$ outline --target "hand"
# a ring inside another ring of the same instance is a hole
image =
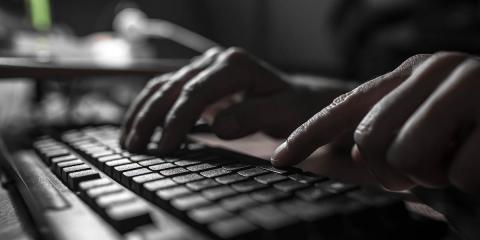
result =
[[[150,81],[134,102],[127,113],[120,141],[123,147],[131,151],[143,151],[151,138],[152,134],[157,126],[163,126],[162,136],[159,145],[159,151],[164,154],[176,149],[201,115],[213,105],[230,96],[241,93],[242,98],[213,114],[213,131],[219,136],[227,139],[238,138],[257,131],[263,131],[275,137],[285,137],[297,126],[347,88],[338,88],[331,90],[327,88],[317,89],[295,83],[272,67],[250,55],[241,49],[231,48],[226,50],[211,49],[188,65],[176,72],[160,76]]]
[[[343,133],[354,129],[354,139],[356,144],[352,150],[353,162],[365,164],[370,172],[383,187],[390,190],[403,190],[417,185],[436,188],[452,185],[464,191],[480,193],[480,132],[477,127],[480,116],[480,80],[480,61],[467,55],[458,53],[440,53],[432,55],[418,55],[409,59],[393,71],[368,82],[334,100],[332,104],[322,110],[311,118],[289,136],[287,141],[278,148],[272,158],[272,163],[278,166],[292,165],[307,157],[317,148],[329,142],[335,137]]]

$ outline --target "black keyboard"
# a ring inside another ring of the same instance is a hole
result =
[[[177,152],[169,156],[142,155],[130,153],[120,148],[118,142],[119,130],[111,126],[101,126],[68,131],[55,137],[45,136],[38,139],[33,146],[44,162],[66,186],[74,192],[118,232],[125,234],[141,227],[159,227],[152,215],[150,205],[160,208],[203,233],[211,239],[281,239],[285,238],[310,239],[320,237],[330,239],[403,239],[414,224],[402,201],[380,193],[366,190],[294,168],[277,169],[266,161],[220,149],[210,148],[194,142],[187,143]],[[155,148],[155,141],[149,147]]]

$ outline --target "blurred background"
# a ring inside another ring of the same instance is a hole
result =
[[[134,1],[112,0],[0,0],[0,59],[0,128],[13,130],[15,126],[32,126],[56,124],[76,124],[102,122],[118,123],[131,100],[150,77],[175,69],[211,46],[240,46],[288,73],[307,74],[351,81],[362,82],[390,70],[410,56],[419,53],[431,53],[442,50],[455,50],[476,54],[480,53],[480,8],[477,0],[443,0],[334,0],[236,0],[138,0]],[[69,67],[74,70],[99,69],[107,72],[84,74],[59,74],[53,70],[47,74],[32,76],[25,70],[11,70],[15,64],[41,66]]]

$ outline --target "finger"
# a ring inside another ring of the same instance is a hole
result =
[[[443,187],[448,185],[449,181],[447,171],[448,166],[452,157],[452,143],[459,141],[458,137],[458,132],[465,127],[465,123],[469,125],[473,118],[469,120],[469,116],[473,112],[472,109],[465,107],[459,107],[459,105],[469,105],[468,98],[477,92],[472,93],[472,88],[465,84],[475,82],[480,74],[479,68],[480,64],[476,61],[470,60],[462,63],[456,69],[430,96],[416,111],[406,122],[389,148],[387,156],[387,163],[406,175],[416,183],[426,187]]]
[[[215,48],[208,51],[200,58],[196,60],[191,64],[181,69],[170,77],[170,80],[162,85],[147,101],[134,117],[133,123],[131,128],[127,135],[126,146],[129,151],[142,151],[150,141],[152,135],[156,127],[162,123],[166,115],[178,96],[184,84],[215,61],[215,60],[221,50]]]
[[[172,108],[165,120],[165,124],[159,144],[159,151],[162,153],[167,153],[174,150],[182,141],[202,112],[210,105],[218,101],[224,97],[238,92],[247,91],[259,93],[264,89],[255,85],[258,82],[261,86],[272,79],[278,80],[272,76],[262,77],[270,73],[255,62],[247,55],[243,51],[236,49],[230,49],[218,56],[217,63],[205,70],[189,83],[185,85],[180,96]],[[277,81],[271,84],[266,84],[265,90],[269,90],[286,86]],[[263,82],[257,80],[259,76]]]
[[[467,57],[464,54],[442,53],[431,57],[412,73],[413,74],[394,90],[387,95],[374,106],[363,119],[356,129],[354,136],[355,141],[367,162],[369,169],[372,173],[384,187],[390,190],[402,190],[412,186],[412,181],[398,170],[391,167],[386,161],[386,153],[397,132],[405,122],[413,113],[438,86],[440,82],[444,80],[455,67]]]
[[[480,129],[477,127],[459,150],[452,162],[452,163],[448,171],[448,176],[451,183],[456,187],[468,193],[473,193],[477,195],[480,193],[480,177],[479,173],[480,165],[480,152],[478,147],[480,142]]]
[[[142,108],[148,99],[174,74],[169,73],[157,77],[149,81],[146,86],[139,94],[134,100],[127,111],[125,115],[124,121],[122,125],[120,139],[120,144],[125,148],[125,142],[134,120],[134,118]]]
[[[423,61],[426,57],[425,55],[419,55],[409,59],[392,72],[379,77],[364,84],[349,92],[338,97],[327,107],[320,111],[294,131],[283,144],[278,147],[272,157],[272,163],[277,166],[286,166],[295,164],[305,159],[317,148],[329,142],[337,136],[355,127],[361,119],[376,102],[398,85],[409,76],[414,67],[419,61]]]

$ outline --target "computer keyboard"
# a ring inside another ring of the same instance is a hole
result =
[[[70,130],[57,136],[43,136],[33,143],[33,147],[54,174],[117,231],[124,234],[144,226],[159,227],[151,213],[150,204],[164,210],[213,239],[281,239],[285,238],[312,239],[319,237],[323,239],[402,239],[410,233],[415,224],[401,201],[380,193],[364,189],[293,168],[275,168],[266,161],[220,149],[212,148],[191,142],[185,143],[180,150],[169,156],[142,155],[130,153],[119,147],[119,130],[111,125]],[[155,141],[150,144],[150,149],[155,149]]]

